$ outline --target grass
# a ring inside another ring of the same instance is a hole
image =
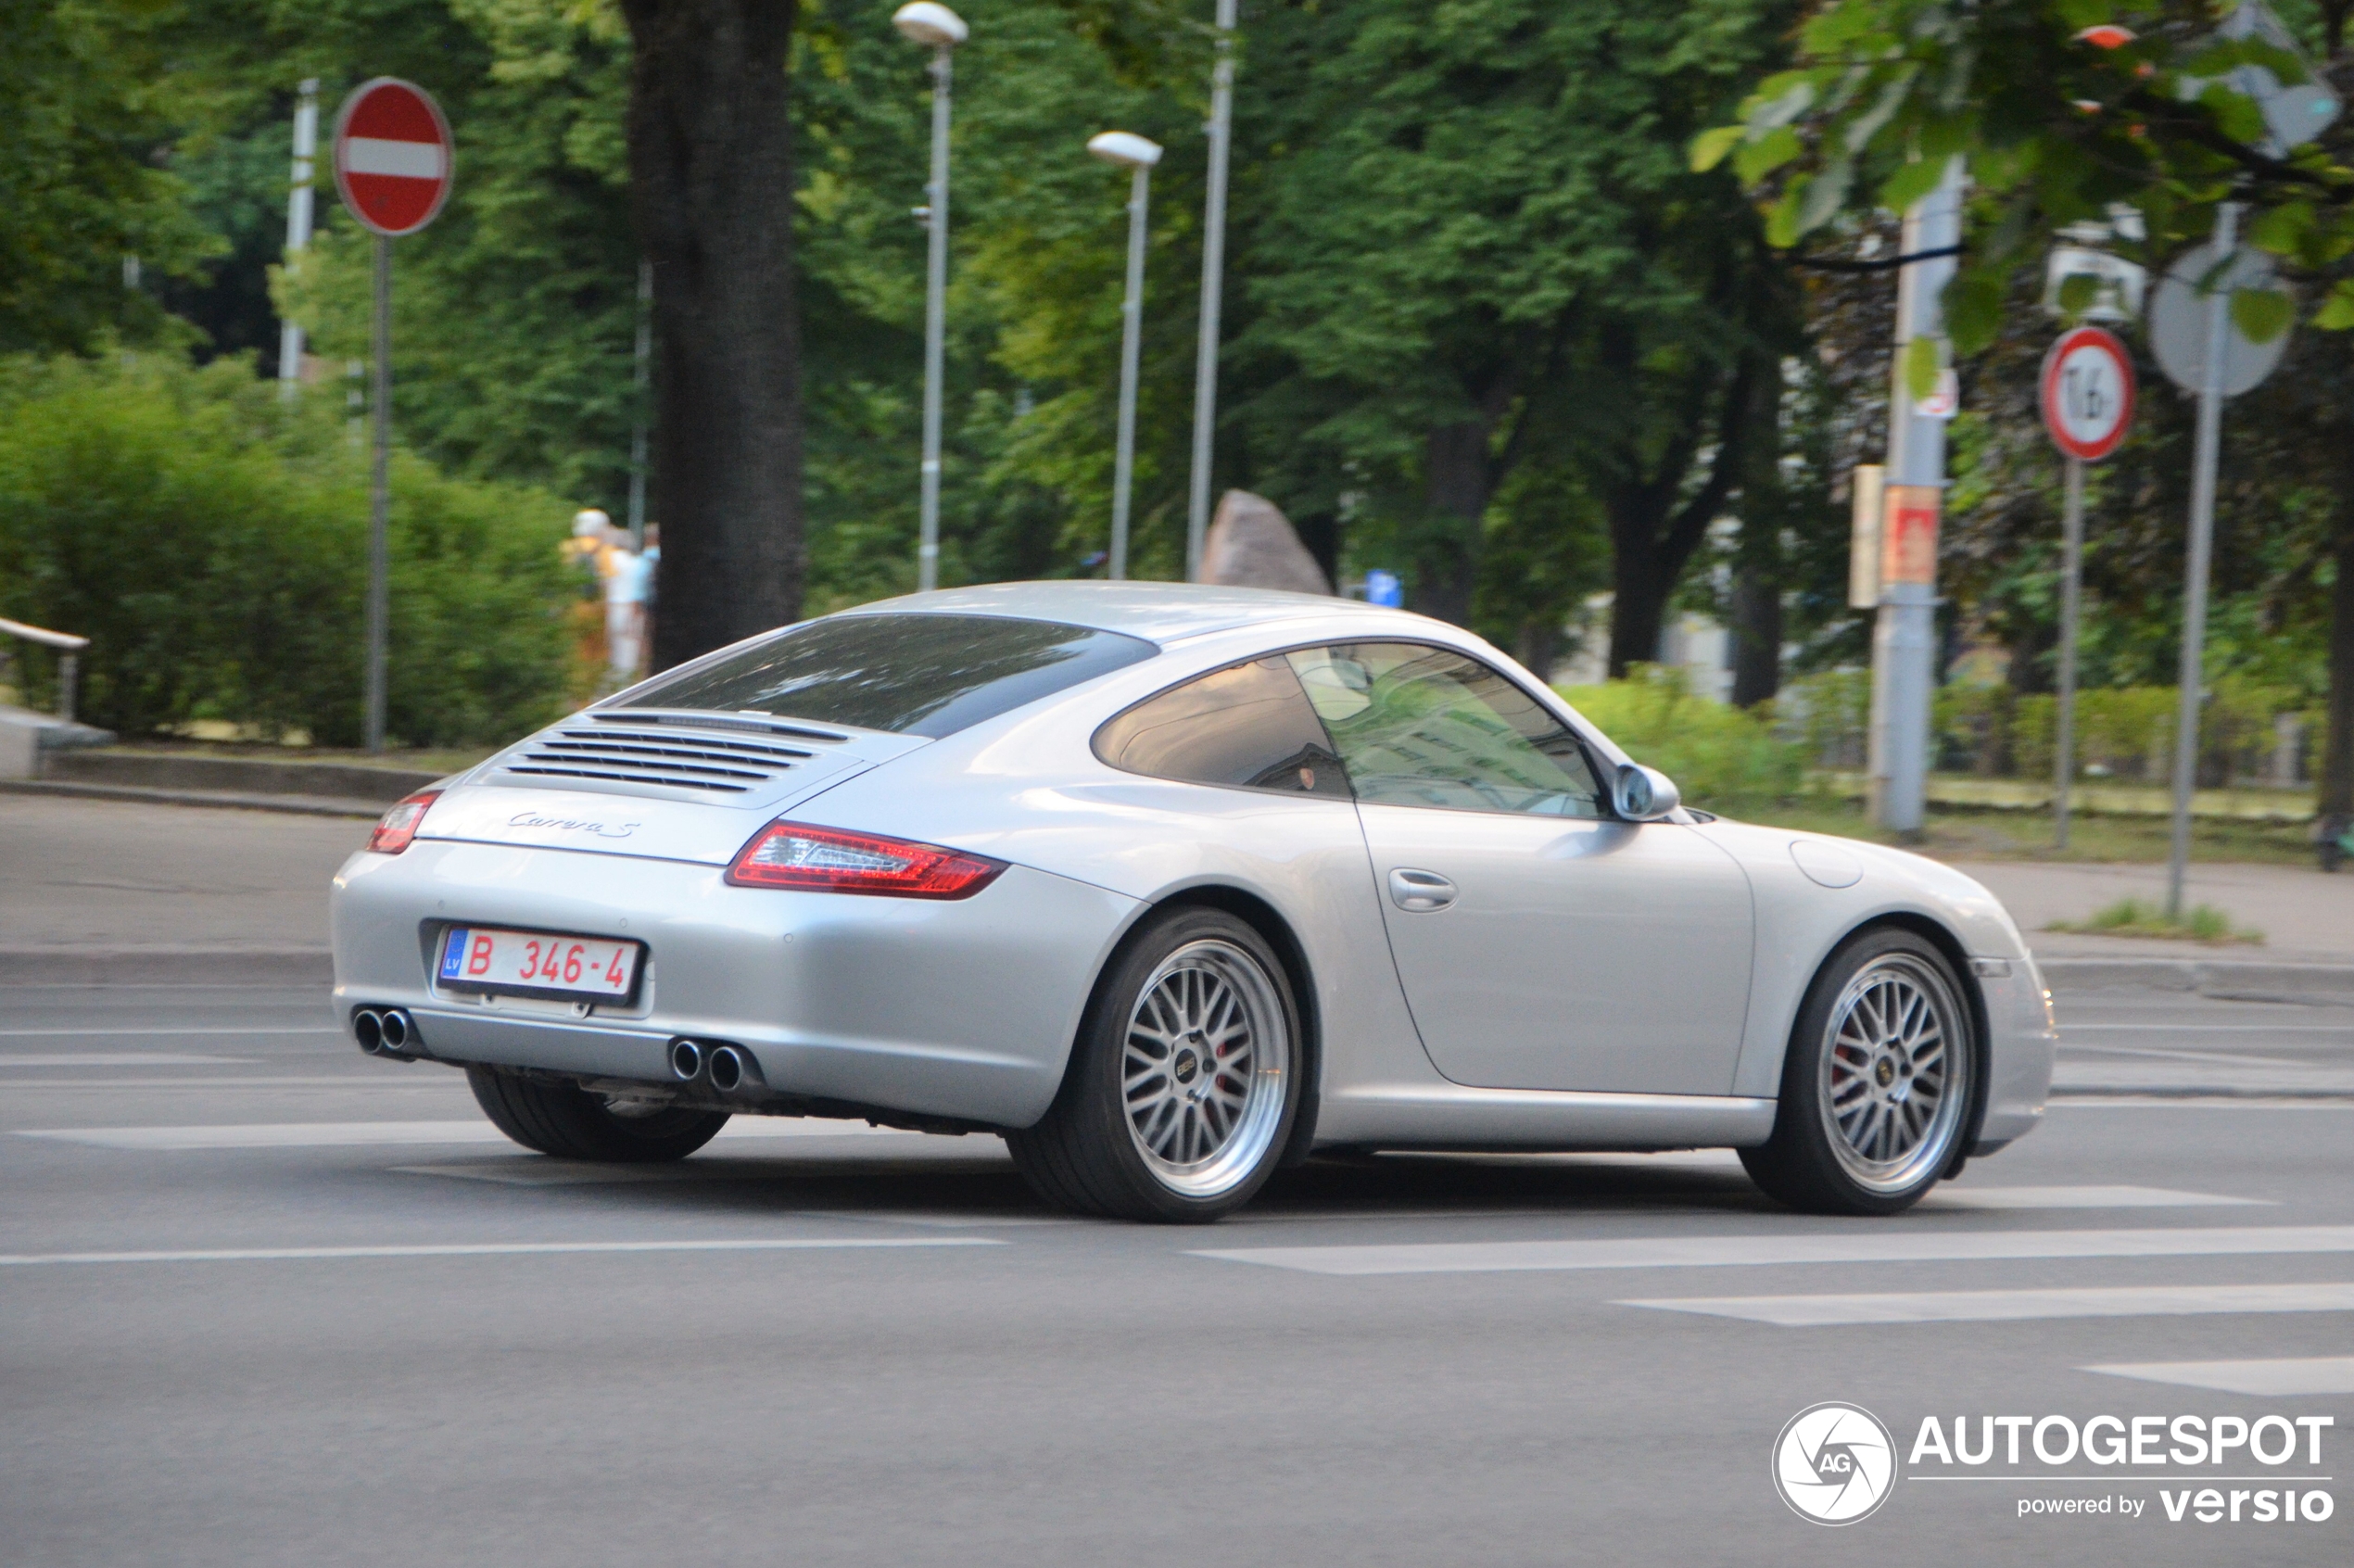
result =
[[[2049,812],[1932,806],[1926,816],[1923,836],[1911,843],[1868,821],[1860,802],[1817,792],[1778,801],[1696,801],[1691,803],[1746,822],[1902,845],[1940,859],[2161,864],[2169,857],[2170,826],[2166,818],[2076,815],[2071,817],[2069,847],[2064,853],[2052,847],[2053,819]],[[2218,818],[2195,818],[2190,858],[2205,863],[2249,863],[2313,866],[2315,854],[2307,826]]]
[[[2227,914],[2208,904],[2196,904],[2178,917],[2170,917],[2159,904],[2131,895],[2108,904],[2082,921],[2054,921],[2044,929],[2055,932],[2184,940],[2213,945],[2239,943],[2261,944],[2265,939],[2261,930],[2234,927]]]

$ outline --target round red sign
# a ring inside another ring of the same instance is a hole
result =
[[[362,225],[382,235],[398,236],[419,232],[436,217],[449,190],[453,159],[450,129],[433,98],[421,88],[393,78],[376,78],[355,88],[343,103],[335,126],[333,155],[336,184],[347,208]]]
[[[2063,335],[2048,351],[2042,370],[2040,405],[2046,429],[2064,454],[2093,462],[2110,455],[2122,441],[2130,425],[2135,397],[2135,383],[2130,353],[2117,335],[2097,327],[2078,327]]]

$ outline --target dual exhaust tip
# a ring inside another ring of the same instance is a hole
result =
[[[415,1059],[409,1055],[408,1047],[419,1038],[413,1022],[402,1009],[362,1007],[353,1014],[351,1025],[353,1036],[362,1051],[370,1055],[402,1059]]]
[[[690,1082],[706,1076],[711,1086],[722,1094],[732,1094],[754,1078],[751,1064],[745,1054],[735,1045],[722,1044],[708,1047],[693,1040],[682,1038],[672,1042],[669,1053],[670,1067],[675,1078],[683,1082]]]

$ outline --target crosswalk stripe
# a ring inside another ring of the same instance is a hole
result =
[[[2122,1317],[2354,1310],[2354,1283],[2278,1284],[2100,1287],[1936,1292],[1632,1299],[1617,1305],[1729,1318],[1785,1327],[1970,1321],[2006,1321],[2088,1317]]]
[[[510,1141],[487,1120],[477,1119],[250,1124],[20,1130],[18,1135],[119,1149],[170,1150],[479,1144],[506,1144]],[[926,1136],[854,1122],[772,1118],[746,1118],[732,1121],[719,1135],[719,1140],[830,1135],[891,1133],[915,1137]]]
[[[2140,1380],[2214,1390],[2258,1397],[2354,1394],[2354,1356],[2190,1362],[2126,1363],[2092,1365],[2080,1370]]]
[[[0,1068],[84,1068],[176,1065],[251,1065],[257,1058],[188,1053],[155,1052],[85,1053],[0,1053]]]
[[[231,1036],[341,1035],[346,1031],[330,1026],[272,1027],[221,1026],[158,1028],[136,1025],[115,1028],[74,1027],[70,1028],[0,1030],[0,1038],[125,1037],[140,1036]]]
[[[2271,1206],[2273,1201],[2135,1185],[1977,1187],[1939,1186],[1925,1196],[1918,1207],[1925,1208],[1987,1211],[2057,1208],[2116,1208],[2239,1206]]]
[[[1193,1256],[1335,1276],[1981,1260],[2354,1252],[2354,1225],[2341,1226],[1959,1232],[1877,1229],[1831,1233],[1635,1237],[1613,1239],[1204,1249]]]
[[[0,1267],[21,1266],[246,1261],[338,1260],[348,1259],[548,1255],[721,1252],[975,1246],[1006,1246],[997,1239],[962,1236],[881,1237],[489,1244],[432,1244],[391,1246],[176,1250],[0,1255]]]

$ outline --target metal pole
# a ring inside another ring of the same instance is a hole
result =
[[[647,396],[651,379],[652,267],[650,259],[641,259],[639,270],[633,385],[637,395],[637,410],[632,431],[627,520],[632,550],[641,552],[644,547],[648,445]]]
[[[386,692],[386,669],[388,610],[388,452],[390,435],[390,350],[391,241],[381,234],[375,237],[373,258],[373,442],[366,611],[365,745],[370,753],[385,750]]]
[[[1130,226],[1123,314],[1123,328],[1108,577],[1114,581],[1126,579],[1128,552],[1147,219],[1150,167],[1139,165],[1133,170],[1129,205]]]
[[[944,350],[944,294],[948,261],[949,176],[949,136],[952,76],[952,45],[936,47],[931,70],[934,81],[930,181],[927,188],[929,234],[918,582],[918,591],[931,591],[938,587],[939,524],[943,383]]]
[[[2065,851],[2069,845],[2074,756],[2074,723],[2081,609],[2085,467],[2081,458],[2067,459],[2063,548],[2063,594],[2058,660],[2055,763],[2055,848]]]
[[[2191,835],[2191,816],[2203,683],[2203,650],[2210,566],[2225,359],[2230,343],[2229,281],[2218,281],[2208,297],[2207,333],[2196,425],[2195,468],[2187,558],[2172,787],[2172,817],[2169,863],[2167,912],[2170,918],[2180,917]],[[2225,202],[2218,205],[2212,245],[2220,267],[2228,270],[2235,250],[2236,203]]]
[[[313,161],[316,150],[318,79],[304,79],[299,84],[299,96],[294,127],[285,250],[290,258],[307,249],[313,226]],[[294,398],[298,388],[305,330],[291,319],[282,322],[279,376],[282,397]]]
[[[1935,654],[1936,584],[1892,582],[1884,585],[1875,629],[1869,773],[1872,815],[1878,824],[1910,839],[1920,834],[1924,817]],[[1912,339],[1943,337],[1941,294],[1958,265],[1951,255],[1905,264],[1901,270],[1892,375],[1886,486],[1943,487],[1945,481],[1945,421],[1918,412],[1905,375],[1906,348]],[[1951,249],[1959,240],[1962,163],[1951,158],[1939,187],[1913,206],[1903,223],[1900,255]]]
[[[1217,59],[1214,65],[1210,120],[1206,127],[1209,144],[1192,457],[1189,487],[1186,580],[1198,581],[1210,511],[1222,290],[1222,272],[1234,80],[1233,36],[1236,24],[1236,0],[1217,0]]]

